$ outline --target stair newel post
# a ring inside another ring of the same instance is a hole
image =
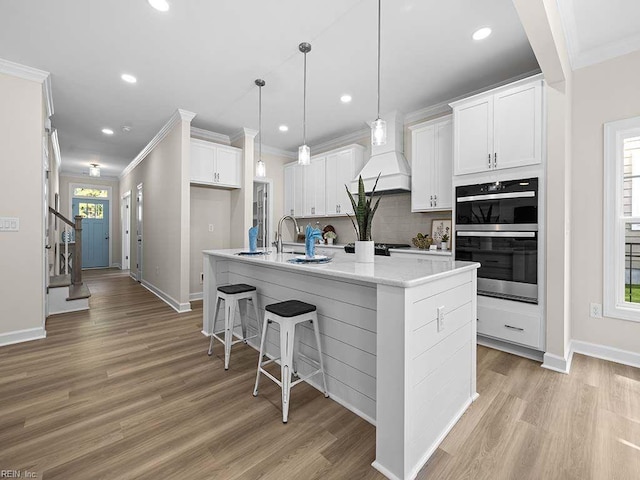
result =
[[[82,220],[83,216],[77,215],[75,217],[75,247],[73,264],[72,275],[72,283],[75,285],[82,285]]]

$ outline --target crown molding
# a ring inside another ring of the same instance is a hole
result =
[[[52,91],[51,78],[49,74],[43,81],[43,90],[47,112],[47,118],[53,117],[54,112],[54,108]]]
[[[330,150],[341,147],[348,144],[354,143],[359,140],[370,135],[370,128],[363,128],[356,131],[351,132],[336,138],[329,140],[310,146],[312,150],[317,150],[321,151]]]
[[[226,145],[230,145],[230,136],[211,131],[194,127],[191,127],[191,137],[203,140],[211,141],[217,143],[221,143]]]
[[[89,181],[97,180],[118,182],[121,178],[117,176],[102,175],[102,173],[100,177],[89,177],[86,171],[80,170],[65,170],[59,172],[60,177],[64,177],[67,178],[86,182]]]
[[[232,144],[239,140],[243,138],[251,138],[255,139],[259,132],[257,130],[246,128],[242,128],[242,129],[233,135],[229,137],[229,139]]]
[[[283,157],[293,159],[297,158],[297,153],[295,152],[289,151],[275,147],[270,146],[262,144],[262,152],[270,155],[274,155]],[[257,145],[256,148],[257,151]]]
[[[23,65],[3,59],[0,59],[0,73],[9,75],[40,83],[45,82],[50,75],[50,73],[45,71]]]
[[[409,113],[405,116],[404,123],[405,125],[410,124],[432,117],[449,113],[451,113],[452,110],[449,104],[452,101],[445,101],[437,104],[419,109],[415,111]]]
[[[137,165],[141,163],[152,150],[166,137],[173,127],[182,121],[186,121],[190,122],[196,115],[195,113],[180,109],[177,109],[162,128],[154,137],[121,173],[117,178],[121,179],[132,171]]]

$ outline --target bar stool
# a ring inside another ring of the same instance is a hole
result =
[[[210,329],[210,343],[207,355],[212,356],[214,338],[224,344],[225,358],[225,370],[228,370],[232,345],[242,342],[246,343],[248,339],[258,337],[261,331],[259,316],[257,294],[256,287],[245,284],[232,284],[218,287],[214,317]],[[247,338],[246,309],[246,301],[251,301],[254,307],[256,318],[258,334]],[[225,303],[225,327],[223,331],[215,332],[215,324],[218,316],[220,305],[223,300]],[[240,307],[240,316],[242,332],[242,336],[239,340],[233,341],[235,322],[235,317],[236,307]],[[224,332],[224,340],[217,335]],[[244,303],[240,303],[243,299]]]
[[[320,337],[317,317],[316,306],[295,300],[286,301],[266,306],[261,341],[256,380],[253,395],[257,397],[260,377],[261,372],[281,387],[282,395],[283,423],[287,423],[291,388],[303,381],[321,372],[322,374],[324,396],[328,398],[327,388],[320,343]],[[319,362],[299,353],[299,348],[295,342],[295,326],[307,321],[312,323],[314,330],[317,348],[319,356]],[[268,327],[273,321],[280,325],[280,357],[263,362]],[[303,357],[319,368],[311,373],[291,383],[291,372],[298,376],[296,365],[299,357]],[[279,380],[269,373],[263,367],[278,360],[281,364],[281,379]]]

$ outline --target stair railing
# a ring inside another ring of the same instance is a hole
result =
[[[49,212],[64,223],[64,230],[62,237],[64,245],[63,268],[60,268],[60,258],[53,260],[56,267],[55,271],[59,274],[69,274],[69,245],[72,238],[74,239],[73,266],[71,270],[71,279],[73,285],[82,285],[82,216],[78,215],[74,217],[75,222],[71,221],[51,207],[49,207]],[[74,232],[73,238],[71,234],[71,228]],[[59,257],[57,250],[53,253]],[[58,244],[58,238],[55,243]]]

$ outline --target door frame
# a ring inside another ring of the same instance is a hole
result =
[[[140,211],[144,212],[143,208],[144,204],[144,194],[143,183],[137,184],[136,197],[136,213],[135,217],[136,237],[136,241],[135,245],[137,266],[134,277],[138,282],[142,282],[144,263],[143,265],[144,242],[144,213],[139,217],[138,212]],[[138,237],[140,237],[142,241],[138,242]]]
[[[273,218],[273,198],[274,196],[273,181],[271,178],[261,177],[254,177],[253,182],[254,184],[257,183],[263,184],[267,186],[267,203],[266,207],[267,215],[267,244],[263,247],[268,250],[273,240],[272,241],[274,219]],[[255,190],[255,188],[252,188],[252,197]],[[256,199],[252,199],[252,205]]]
[[[131,217],[131,189],[121,196],[121,231],[122,235],[121,244],[121,263],[120,265],[122,270],[130,270],[131,254],[130,250],[131,244],[130,245]],[[125,206],[129,207],[127,213]]]
[[[112,265],[112,244],[113,220],[112,197],[112,186],[102,184],[77,183],[69,183],[69,219],[75,222],[73,215],[73,203],[74,199],[81,199],[86,200],[94,197],[85,197],[73,195],[74,189],[77,188],[88,188],[99,189],[108,191],[108,198],[100,198],[100,200],[106,200],[109,205],[109,222],[108,261],[108,268],[118,265]]]

